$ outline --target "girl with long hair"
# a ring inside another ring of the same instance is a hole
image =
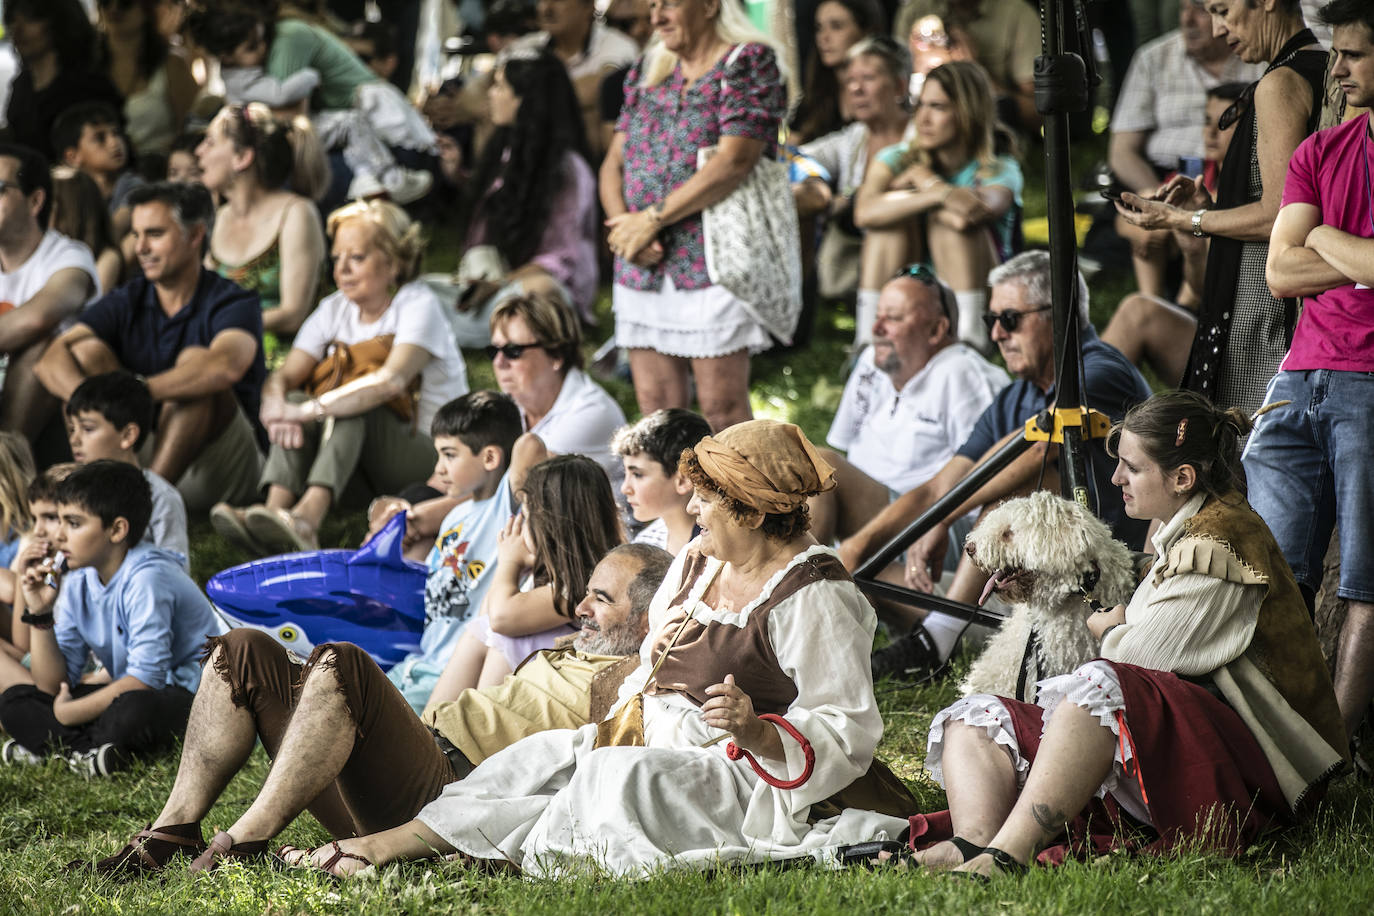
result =
[[[125,133],[136,154],[156,153],[167,154],[199,90],[185,56],[173,52],[169,42],[159,29],[161,0],[97,0],[106,74],[124,97]]]
[[[876,0],[824,0],[815,7],[815,46],[804,67],[802,99],[791,121],[791,142],[800,143],[810,141],[839,130],[853,117],[843,98],[848,51],[859,42],[884,33],[886,17]]]
[[[522,505],[499,536],[497,565],[479,615],[469,622],[426,708],[455,699],[464,688],[497,685],[530,653],[553,646],[555,639],[576,632],[575,609],[585,592],[592,571],[604,555],[626,539],[609,481],[602,467],[582,455],[558,455],[532,467],[517,495]]]
[[[101,290],[111,291],[125,280],[125,262],[116,240],[107,206],[94,179],[79,170],[66,166],[60,166],[52,169],[52,207],[50,215],[50,226],[61,234],[87,245],[95,259]]]
[[[469,271],[487,277],[486,283],[470,283],[460,304],[472,333],[462,335],[464,345],[484,345],[490,313],[502,300],[516,294],[542,294],[562,302],[589,320],[598,282],[596,209],[596,182],[590,166],[585,132],[574,91],[564,64],[547,49],[514,52],[498,66],[488,93],[491,119],[495,130],[482,149],[470,186],[472,215],[460,279]]]
[[[986,278],[989,270],[1011,255],[1023,183],[1021,169],[1013,156],[998,152],[999,138],[1010,138],[998,127],[992,86],[980,64],[953,60],[930,71],[923,84],[914,115],[916,138],[878,152],[857,194],[854,207],[854,224],[865,230],[859,294],[859,320],[872,319],[879,289],[902,264],[928,259],[942,280],[954,289],[959,304],[959,338],[987,354],[992,346],[981,320],[987,305]]]

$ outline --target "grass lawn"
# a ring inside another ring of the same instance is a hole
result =
[[[1233,861],[1191,853],[1164,860],[1132,860],[1115,856],[983,887],[927,875],[803,869],[668,875],[644,882],[620,882],[589,877],[555,883],[475,875],[449,865],[398,865],[340,885],[310,873],[280,874],[267,866],[231,867],[194,881],[180,871],[126,885],[64,871],[64,863],[111,853],[157,813],[175,774],[174,759],[138,765],[108,780],[86,781],[55,762],[40,768],[0,768],[0,914],[159,913],[557,913],[732,914],[818,912],[843,914],[948,912],[1043,913],[1366,913],[1374,896],[1374,790],[1348,779],[1335,786],[1314,821]],[[838,307],[825,306],[819,316],[815,343],[806,352],[765,356],[754,361],[754,407],[759,415],[794,420],[816,441],[822,441],[844,380],[839,374],[854,321]],[[922,774],[925,733],[933,713],[956,697],[957,673],[920,689],[878,688],[887,730],[878,753],[910,784],[926,811],[944,807],[943,793]],[[259,749],[205,821],[206,835],[232,823],[253,797],[266,772],[267,760]],[[192,526],[193,571],[199,581],[243,559],[201,522]],[[1095,278],[1093,316],[1100,329],[1131,281],[1119,273]],[[356,544],[364,529],[360,511],[337,513],[321,534],[326,545]],[[277,842],[307,847],[329,839],[313,818],[306,816],[293,823]],[[1031,156],[1026,216],[1043,216],[1043,183]],[[438,233],[429,269],[452,267],[452,237]],[[493,386],[490,365],[472,355],[468,372],[473,387]],[[630,414],[635,406],[627,383],[607,384]],[[602,327],[587,349],[609,334],[609,302],[601,302]],[[1102,151],[1091,148],[1076,155],[1082,165]]]

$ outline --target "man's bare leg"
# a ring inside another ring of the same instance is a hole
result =
[[[229,425],[237,408],[232,391],[225,390],[196,400],[164,402],[160,413],[157,437],[150,469],[175,485],[195,460]]]
[[[222,667],[223,646],[216,646],[206,664],[191,710],[176,780],[164,808],[152,825],[156,827],[199,822],[210,809],[233,777],[245,763],[257,739],[256,725],[250,711],[233,703],[230,686],[218,672]]]
[[[249,808],[227,831],[239,843],[270,839],[283,829],[321,794],[330,788],[352,752],[356,736],[356,727],[349,713],[335,667],[333,650],[326,650],[316,659],[303,684],[299,700],[262,788]]]

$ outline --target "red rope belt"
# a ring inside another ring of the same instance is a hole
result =
[[[785,781],[772,776],[765,771],[750,752],[739,747],[732,741],[727,744],[726,753],[728,759],[734,761],[744,757],[756,773],[769,785],[775,788],[790,790],[800,787],[811,777],[815,762],[815,752],[809,741],[783,716],[767,713],[757,716],[762,720],[771,722],[778,726],[801,745],[805,763],[802,775],[795,780]]]

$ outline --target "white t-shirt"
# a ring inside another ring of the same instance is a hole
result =
[[[0,314],[22,306],[37,294],[60,269],[73,268],[83,270],[91,279],[91,293],[86,302],[91,301],[102,294],[94,258],[86,245],[50,229],[45,231],[39,245],[28,259],[12,272],[0,272]],[[8,363],[8,353],[0,353],[0,385],[3,385]],[[70,320],[58,325],[53,331],[54,335],[65,329]]]
[[[618,494],[624,474],[623,464],[619,456],[612,451],[610,441],[613,435],[626,421],[623,411],[609,394],[579,369],[573,368],[566,374],[562,388],[549,413],[529,431],[539,436],[549,451],[556,454],[581,454],[594,460],[606,470],[614,493]]]
[[[963,343],[953,344],[935,354],[921,371],[911,378],[899,393],[888,374],[875,366],[872,346],[866,347],[847,381],[839,408],[827,436],[830,446],[846,451],[848,460],[868,476],[901,494],[927,481],[946,464],[971,433],[976,421],[1009,379],[1003,370],[991,364]]]
[[[184,567],[189,568],[189,543],[186,512],[184,501],[178,490],[158,474],[148,469],[141,470],[151,489],[152,495],[152,512],[143,540],[156,546],[179,554]]]
[[[363,323],[358,307],[340,291],[327,296],[306,320],[292,343],[292,347],[304,351],[317,360],[323,359],[330,343],[336,340],[350,345],[388,334],[394,335],[393,345],[409,344],[421,347],[434,357],[421,371],[417,428],[427,435],[435,412],[444,404],[468,391],[465,365],[451,334],[439,300],[423,281],[413,281],[398,289],[390,305],[376,321]]]

